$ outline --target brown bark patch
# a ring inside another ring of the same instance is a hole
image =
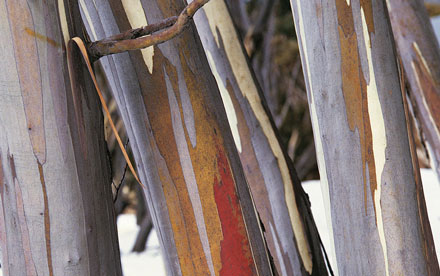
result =
[[[352,10],[345,0],[336,0],[337,12],[339,27],[339,36],[341,52],[342,89],[344,97],[347,117],[350,130],[354,132],[357,129],[359,133],[360,140],[362,167],[364,190],[364,198],[365,212],[367,216],[367,173],[370,186],[372,199],[374,200],[374,194],[377,188],[376,174],[373,149],[372,133],[370,119],[368,112],[367,85],[361,65],[357,38],[355,30]],[[366,7],[365,13],[368,28],[374,28],[372,20],[372,14],[369,15],[371,19],[368,19],[369,9],[371,5],[371,1],[362,1],[361,5]]]
[[[40,183],[41,181],[43,195],[44,209],[44,224],[45,232],[46,248],[47,260],[48,264],[49,276],[53,276],[53,270],[52,257],[50,239],[51,239],[50,232],[50,217],[49,210],[47,193],[45,180],[44,178],[44,174],[42,165],[37,161],[40,178]]]

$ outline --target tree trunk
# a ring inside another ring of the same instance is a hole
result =
[[[76,69],[75,91],[71,89],[66,58],[66,43],[70,36],[78,34],[76,22],[66,21],[78,14],[72,3],[51,0],[41,1],[8,0],[0,2],[0,25],[2,36],[0,56],[0,191],[1,197],[0,220],[0,236],[3,258],[3,275],[122,275],[121,270],[110,184],[111,179],[104,138],[102,113],[96,96],[84,74],[80,64]],[[82,103],[77,109],[73,109],[73,96]]]
[[[181,35],[168,42],[142,50],[105,57],[101,61],[126,126],[132,149],[141,179],[147,186],[145,193],[164,253],[165,261],[169,275],[272,275],[260,228],[229,127],[218,89],[211,73],[198,37],[192,25]],[[151,22],[157,22],[166,17],[177,15],[184,8],[183,1],[151,0],[119,1],[119,0],[82,1],[83,17],[87,22],[87,29],[94,41]]]
[[[280,144],[276,133],[263,96],[257,84],[226,5],[223,0],[215,0],[207,4],[193,17],[210,65],[218,84],[234,139],[256,207],[265,230],[265,236],[269,251],[273,259],[277,273],[281,275],[327,275],[327,270],[321,249],[320,241],[311,212],[307,196],[303,190],[294,170]]]
[[[411,157],[392,35],[384,1],[359,0],[313,1],[291,0],[307,86],[324,199],[326,199],[329,221],[334,242],[339,275],[428,275],[436,270],[425,254],[423,225],[429,222],[418,210],[418,204],[425,205],[423,201],[417,201],[416,183]]]
[[[411,98],[418,122],[420,123],[425,138],[430,158],[439,179],[440,179],[440,68],[440,55],[438,42],[433,29],[428,15],[422,1],[416,0],[411,1],[399,0],[391,0],[387,2],[396,45],[401,59],[408,83]]]

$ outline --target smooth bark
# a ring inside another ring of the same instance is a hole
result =
[[[105,57],[100,59],[123,118],[141,179],[147,186],[145,194],[164,254],[168,275],[272,275],[262,235],[233,139],[228,126],[226,116],[215,80],[211,73],[198,37],[192,25],[178,37],[160,45],[137,51]],[[124,1],[116,0],[97,0],[92,2],[82,2],[82,11],[88,32],[94,41],[137,27],[162,20],[180,13],[184,7],[183,1],[147,0]]]
[[[234,139],[256,207],[262,223],[267,244],[278,275],[327,275],[327,270],[321,248],[318,234],[310,209],[310,204],[293,167],[289,163],[289,159],[280,144],[270,115],[260,89],[254,77],[253,72],[248,63],[247,58],[225,2],[221,0],[215,0],[207,4],[195,15],[194,20],[212,71],[218,84]]]
[[[404,111],[391,29],[384,1],[359,0],[353,1],[339,0],[309,1],[291,0],[305,75],[324,199],[326,199],[331,236],[334,242],[339,275],[428,275],[433,269],[424,248],[425,242],[423,227],[428,219],[419,212],[419,207],[426,203],[417,200],[416,178],[413,169]]]
[[[99,102],[80,64],[76,68],[75,90],[71,89],[67,65],[66,44],[71,35],[78,35],[79,25],[70,20],[79,10],[74,11],[74,3],[53,0],[41,1],[8,0],[0,2],[0,26],[1,30],[0,71],[0,189],[1,198],[0,219],[0,236],[3,258],[2,267],[4,275],[16,276],[25,275],[122,275],[110,183],[111,179],[103,130],[103,121]],[[82,102],[78,109],[73,109],[73,97]]]

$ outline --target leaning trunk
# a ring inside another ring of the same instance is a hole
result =
[[[102,58],[102,64],[125,124],[141,179],[146,186],[145,194],[162,247],[169,275],[272,275],[262,235],[229,127],[218,89],[211,73],[198,37],[191,25],[182,35],[168,42],[142,50]],[[184,8],[183,1],[151,0],[122,1],[117,0],[82,1],[83,17],[87,22],[87,29],[93,40],[99,39],[152,22],[157,22],[167,17],[177,15]]]
[[[77,90],[71,90],[65,49],[69,36],[77,34],[79,25],[65,19],[74,17],[75,10],[69,9],[75,5],[66,2],[65,10],[63,1],[37,1],[9,0],[0,2],[0,25],[2,36],[0,56],[0,74],[1,78],[0,95],[0,187],[1,198],[0,219],[0,236],[3,259],[2,266],[4,275],[121,275],[119,252],[110,186],[111,179],[104,138],[102,114],[98,100],[88,81],[84,78],[82,65],[75,68],[78,79],[74,80]],[[74,110],[73,105],[74,96],[83,103]]]
[[[294,170],[280,144],[260,89],[256,82],[251,68],[248,63],[239,38],[224,0],[216,0],[209,3],[195,15],[194,20],[212,71],[216,79],[225,106],[233,136],[263,227],[266,241],[278,275],[327,275],[327,270],[323,256],[319,236],[311,212],[307,196],[303,190]]]
[[[440,72],[440,55],[438,42],[433,29],[427,12],[421,0],[391,0],[387,2],[392,26],[397,48],[400,55],[408,84],[412,104],[414,108],[417,119],[421,126],[431,161],[439,179],[440,179]]]
[[[417,201],[416,182],[411,157],[392,35],[384,1],[359,0],[313,1],[291,0],[305,75],[323,190],[329,212],[329,225],[332,231],[339,275],[434,275],[436,267],[425,253],[425,233],[422,228],[429,222],[417,208],[425,204],[423,200]]]

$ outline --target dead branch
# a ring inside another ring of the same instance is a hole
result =
[[[150,46],[160,44],[173,38],[183,32],[190,22],[195,13],[210,0],[194,0],[184,8],[178,17],[174,16],[166,19],[158,23],[143,27],[126,31],[126,32],[101,40],[89,43],[88,48],[89,55],[92,61],[95,61],[103,56],[134,50],[142,49]],[[160,31],[163,30],[162,32],[154,34],[156,32]]]

